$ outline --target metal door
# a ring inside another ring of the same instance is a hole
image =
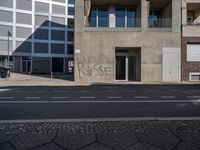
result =
[[[180,81],[181,80],[180,73],[181,75],[180,56],[180,48],[163,48],[163,81],[170,82],[176,81]]]

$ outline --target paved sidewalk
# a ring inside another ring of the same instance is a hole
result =
[[[0,87],[15,86],[81,86],[100,85],[200,85],[200,82],[168,82],[170,83],[164,82],[123,82],[117,81],[113,82],[95,83],[77,83],[73,81],[73,75],[52,75],[54,76],[48,75],[32,75],[16,73],[11,73],[11,77],[3,79],[4,78],[0,78]]]
[[[5,124],[0,124],[0,150],[200,150],[200,121],[136,121],[112,122],[106,121],[108,122],[93,122],[59,123],[31,123]]]
[[[48,75],[33,75],[25,74],[15,73],[11,73],[11,76],[8,78],[0,78],[0,85],[1,87],[10,86],[76,86],[80,84],[76,84],[73,80],[73,76],[71,75],[52,75],[54,76]]]

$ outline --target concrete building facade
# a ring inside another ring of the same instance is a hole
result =
[[[182,1],[182,80],[185,81],[200,81],[200,1],[198,0],[184,0],[186,1]]]
[[[158,82],[163,81],[181,81],[181,66],[180,62],[181,36],[181,4],[180,0],[110,0],[75,0],[75,59],[75,81],[80,82],[103,82],[124,81]]]
[[[0,0],[0,65],[4,66],[8,66],[8,47],[9,49],[10,62],[9,66],[12,67],[14,72],[30,73],[48,73],[52,72],[65,73],[73,73],[74,30],[74,0]]]

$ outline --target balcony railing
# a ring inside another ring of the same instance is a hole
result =
[[[141,19],[135,18],[117,18],[113,19],[107,18],[89,18],[89,27],[95,27],[99,28],[104,27],[108,27],[123,28],[136,28],[141,26]]]
[[[172,26],[172,19],[170,18],[165,18],[155,19],[151,18],[153,19],[148,19],[148,22],[149,28],[171,28]]]

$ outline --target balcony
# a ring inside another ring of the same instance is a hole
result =
[[[187,15],[182,17],[184,18],[184,19],[182,23],[183,23],[183,29],[182,27],[183,36],[190,37],[200,37],[200,3],[187,3],[187,8],[188,9],[182,10],[186,12],[182,13]]]
[[[141,25],[141,19],[135,18],[114,18],[116,19],[110,18],[89,18],[89,27],[100,28],[139,28]]]
[[[161,18],[157,19],[149,18],[148,21],[149,28],[171,28],[172,26],[172,19],[170,18]]]

